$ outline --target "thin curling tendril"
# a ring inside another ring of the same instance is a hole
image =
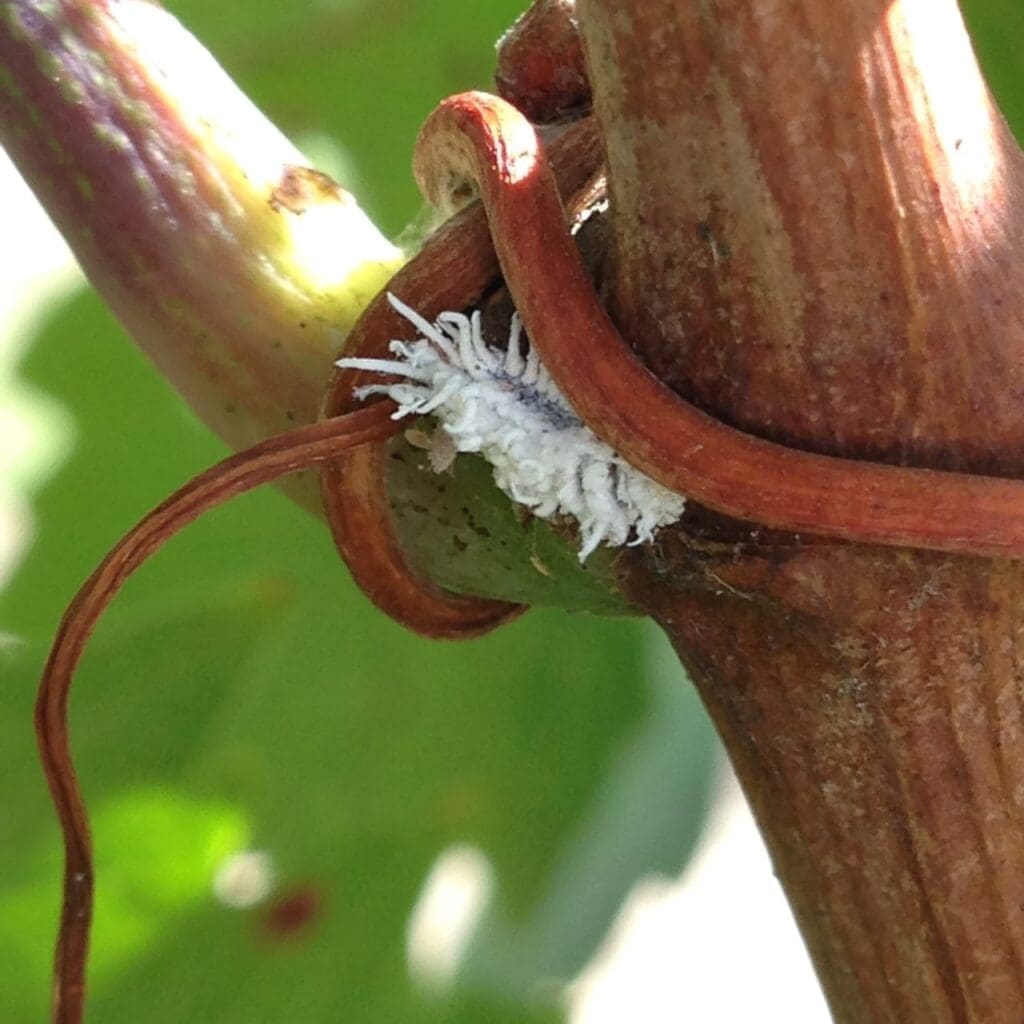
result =
[[[416,170],[422,188],[437,205],[462,203],[467,180],[479,189],[505,281],[547,370],[587,427],[631,464],[669,489],[725,514],[773,527],[858,541],[990,556],[1024,557],[1024,482],[853,461],[794,450],[743,433],[700,412],[658,381],[633,354],[600,304],[570,234],[554,175],[532,126],[512,106],[486,94],[469,93],[446,100],[428,120],[416,148]],[[340,550],[373,600],[412,628],[437,636],[475,636],[522,612],[521,606],[452,594],[414,574],[402,555],[388,518],[383,484],[382,445],[397,429],[392,401],[346,413],[355,374],[339,374],[331,384],[323,420],[230,457],[186,485],[151,513],[114,548],[76,596],[62,621],[42,678],[35,717],[41,755],[64,835],[66,862],[60,937],[56,957],[54,1020],[59,1024],[81,1024],[94,881],[88,819],[73,767],[66,718],[72,676],[94,625],[125,580],[163,543],[204,511],[285,473],[321,463],[325,506]],[[431,248],[432,260],[415,261],[392,284],[427,319],[446,309],[464,309],[481,295],[494,276],[493,259],[483,254],[487,226],[479,213],[467,211],[457,223],[472,244],[443,259]],[[395,320],[381,295],[365,314],[348,355],[372,359],[383,355]],[[578,188],[595,163],[574,165]],[[385,582],[375,591],[373,572]]]
[[[428,119],[417,142],[413,167],[423,193],[437,206],[448,209],[476,191],[483,201],[504,278],[528,333],[554,381],[587,426],[632,465],[671,490],[724,514],[772,528],[863,542],[986,556],[1024,557],[1024,481],[855,461],[793,449],[746,434],[701,412],[662,383],[638,359],[604,310],[568,231],[552,170],[533,125],[509,103],[484,93],[470,92],[446,99]]]
[[[62,832],[65,854],[63,900],[54,968],[53,1021],[57,1024],[80,1024],[84,1015],[85,975],[93,902],[93,860],[88,816],[74,766],[67,723],[68,700],[75,670],[97,622],[129,576],[168,540],[203,513],[237,496],[283,475],[328,460],[342,450],[387,438],[398,429],[392,419],[393,403],[384,400],[356,413],[293,430],[230,456],[190,481],[140,521],[109,553],[77,593],[62,619],[40,681],[35,710],[35,726],[40,755]]]

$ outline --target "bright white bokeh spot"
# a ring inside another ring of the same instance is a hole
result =
[[[33,524],[29,496],[52,476],[72,446],[74,429],[62,405],[26,386],[20,379],[19,364],[38,327],[53,307],[81,286],[82,278],[70,251],[5,153],[0,149],[0,186],[6,199],[3,234],[4,244],[0,246],[0,453],[0,588],[8,582],[31,539]]]
[[[683,1021],[705,1024],[735,1024],[754,1020],[761,1024],[828,1024],[831,1018],[802,941],[779,884],[773,877],[770,860],[734,776],[726,769],[701,843],[679,880],[650,878],[635,885],[602,947],[570,989],[568,1024],[618,1024],[624,1020],[647,1024],[676,1024]]]
[[[276,880],[273,860],[269,852],[248,850],[236,853],[225,859],[218,868],[215,874],[212,887],[215,898],[224,905],[232,909],[246,909],[263,901],[272,891]]]
[[[445,849],[428,873],[410,917],[407,933],[407,962],[410,976],[427,991],[441,993],[450,989],[472,936],[494,893],[494,870],[489,860],[479,849],[465,844]]]

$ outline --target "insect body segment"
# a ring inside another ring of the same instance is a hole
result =
[[[398,405],[394,418],[429,414],[436,417],[458,451],[480,453],[492,466],[498,488],[539,517],[571,516],[580,524],[580,561],[584,560],[600,545],[618,546],[649,541],[657,529],[679,519],[686,500],[635,469],[592,433],[574,412],[533,349],[524,350],[522,324],[517,314],[511,320],[507,349],[492,347],[483,337],[480,314],[442,313],[433,325],[391,294],[390,304],[416,327],[422,337],[414,341],[393,341],[389,347],[394,359],[341,359],[337,365],[344,369],[357,369],[399,378],[390,382],[364,386],[357,391],[360,398],[383,393]]]

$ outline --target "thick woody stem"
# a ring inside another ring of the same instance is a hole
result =
[[[769,439],[846,457],[1010,475],[1024,472],[1024,316],[1017,284],[1022,229],[1020,156],[983,86],[954,0],[774,0],[766,3],[580,0],[579,15],[607,151],[614,251],[605,275],[617,323],[660,378],[713,415]],[[696,511],[677,535],[635,558],[632,592],[666,627],[709,705],[747,790],[822,979],[837,1022],[1019,1022],[1024,993],[1024,825],[1021,590],[1022,564],[807,542],[743,527]]]
[[[1021,156],[982,82],[954,0],[875,0],[835,4],[807,1],[689,4],[668,0],[622,6],[591,0],[581,5],[609,161],[616,249],[613,303],[623,325],[661,378],[720,418],[794,446],[903,463],[1022,474],[1024,443],[1018,255],[1022,244]]]

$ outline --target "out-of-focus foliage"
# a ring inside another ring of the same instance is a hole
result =
[[[1024,140],[1024,6],[1016,0],[961,0],[961,7],[971,32],[975,47],[990,85],[1003,111],[1019,140]]]
[[[322,525],[271,491],[210,515],[169,546],[126,588],[87,656],[72,700],[74,739],[96,831],[99,895],[92,976],[91,1020],[146,1022],[416,1021],[517,1022],[559,1020],[558,985],[585,964],[633,881],[644,873],[678,871],[692,846],[705,810],[711,741],[709,728],[670,653],[645,624],[537,612],[493,636],[467,645],[432,644],[407,635],[380,616],[349,583]],[[31,708],[37,675],[61,610],[103,552],[150,506],[224,452],[137,355],[93,296],[81,295],[50,316],[21,369],[26,383],[62,403],[61,422],[74,424],[68,459],[35,498],[36,538],[0,603],[0,936],[0,1016],[13,1024],[44,1020],[59,892],[60,847],[31,739]],[[493,41],[518,12],[520,1],[334,0],[191,0],[169,5],[283,128],[334,169],[384,227],[396,232],[419,206],[407,164],[417,126],[439,97],[489,82]],[[430,993],[410,978],[405,941],[410,915],[432,863],[455,843],[479,848],[494,868],[494,892],[450,990],[436,976]],[[212,882],[227,857],[249,847],[270,853],[277,877],[271,896],[251,909],[232,909],[213,897]]]

